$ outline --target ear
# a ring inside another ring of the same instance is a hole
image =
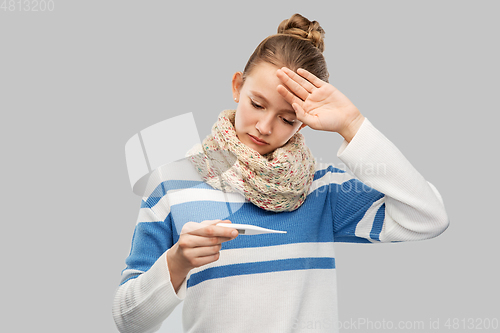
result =
[[[241,72],[237,72],[233,75],[232,82],[232,88],[233,98],[238,104],[240,97],[240,91],[243,84],[243,73]]]

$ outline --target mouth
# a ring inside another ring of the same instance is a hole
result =
[[[265,141],[259,139],[254,136],[253,136],[249,134],[248,135],[250,136],[251,140],[257,144],[262,145],[266,145],[269,144]]]

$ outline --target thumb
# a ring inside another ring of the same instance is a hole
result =
[[[319,120],[317,115],[313,115],[307,112],[297,103],[293,103],[292,106],[296,112],[297,118],[304,124],[300,126],[302,127],[308,126],[312,129],[316,129],[315,130],[319,128]]]
[[[214,225],[220,223],[231,223],[231,221],[227,220],[222,220],[218,219],[216,220],[205,220],[201,222],[201,224],[206,225]]]
[[[208,226],[213,225],[220,223],[233,223],[229,220],[223,220],[218,219],[214,220],[205,220],[201,222],[188,222],[182,227],[181,234],[185,234],[187,233],[191,234],[196,231],[200,229],[204,228]]]
[[[310,119],[311,115],[310,115],[304,111],[304,109],[297,103],[293,103],[292,106],[296,113],[297,118],[303,123],[300,128],[301,129],[306,126],[309,126]]]

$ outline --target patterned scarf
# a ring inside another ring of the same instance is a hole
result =
[[[234,126],[236,110],[226,110],[220,113],[218,120],[213,126],[211,134],[205,138],[202,145],[196,144],[187,154],[199,173],[207,184],[214,188],[228,192],[238,192],[255,205],[265,210],[275,212],[292,211],[300,207],[305,200],[313,180],[315,169],[315,160],[310,150],[305,144],[305,139],[301,133],[294,134],[286,144],[265,155],[261,155],[255,150],[243,144],[236,135]]]

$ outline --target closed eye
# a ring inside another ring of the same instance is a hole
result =
[[[251,99],[251,103],[253,107],[258,109],[262,109],[263,107],[257,104],[252,100]]]
[[[254,108],[259,109],[263,109],[263,107],[262,106],[257,104],[252,100],[250,100],[251,102],[251,104]],[[294,121],[290,121],[284,118],[282,118],[285,123],[289,125],[294,125]]]

